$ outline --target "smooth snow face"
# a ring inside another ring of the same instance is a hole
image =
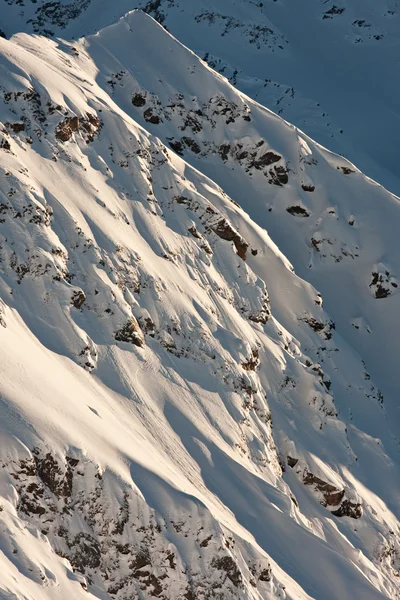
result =
[[[20,2],[9,0],[2,8],[1,28],[8,37],[19,30],[72,39],[95,32],[115,21],[133,8],[141,8],[163,24],[169,31],[230,80],[233,85],[297,126],[320,143],[356,163],[362,171],[400,196],[400,185],[397,162],[397,143],[400,133],[400,120],[398,104],[399,88],[396,74],[400,57],[399,16],[400,6],[396,0],[343,0],[337,3],[324,0],[266,0],[262,3],[251,0],[115,0],[59,0],[49,3],[43,0],[21,6]]]
[[[135,11],[99,33],[72,43],[21,34],[0,42],[0,142],[1,172],[0,225],[2,497],[1,564],[1,598],[180,598],[305,599],[398,598],[399,565],[399,425],[397,356],[400,260],[396,246],[400,209],[399,201],[352,166],[235,89],[146,15]]]

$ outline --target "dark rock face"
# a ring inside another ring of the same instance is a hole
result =
[[[238,255],[244,260],[246,260],[246,254],[249,244],[242,238],[238,232],[233,229],[233,228],[227,220],[228,219],[223,218],[212,228],[215,233],[222,239],[229,241],[233,241]]]
[[[15,133],[19,133],[25,131],[25,124],[20,122],[17,122],[13,123],[7,123],[4,125],[8,128],[6,129],[13,129],[11,130]]]
[[[296,458],[294,458],[288,455],[287,458],[287,463],[289,466],[289,467],[293,468],[297,465],[298,461],[298,459]]]
[[[89,591],[92,584],[103,586],[108,595],[126,600],[140,595],[146,597],[171,598],[173,589],[181,599],[215,598],[222,600],[236,598],[238,590],[244,588],[243,582],[250,576],[254,588],[272,579],[271,567],[262,556],[256,561],[237,560],[234,538],[226,538],[222,532],[214,528],[205,520],[193,526],[191,513],[179,513],[179,520],[173,521],[157,516],[128,486],[113,497],[112,490],[119,485],[114,479],[109,479],[110,474],[102,474],[97,464],[69,457],[57,457],[35,448],[32,457],[1,466],[12,475],[14,488],[19,497],[17,508],[20,518],[29,526],[37,529],[45,535],[56,554],[68,559],[74,570],[87,579],[81,585]],[[180,543],[193,545],[194,552],[185,557],[187,568],[183,568],[182,558],[179,552]],[[180,542],[171,549],[171,528]]]
[[[114,336],[116,340],[121,342],[132,343],[139,347],[144,347],[144,339],[143,334],[135,318],[131,316],[131,318],[122,328],[115,332]]]
[[[270,305],[268,294],[265,294],[262,309],[256,312],[255,311],[248,314],[248,319],[253,322],[257,323],[266,324],[270,318],[271,314]]]
[[[172,137],[165,138],[169,145],[176,153],[182,156],[186,148],[195,154],[204,157],[211,154],[216,154],[220,156],[223,162],[233,161],[239,163],[247,173],[258,171],[264,174],[268,179],[269,184],[281,187],[287,184],[289,180],[289,170],[282,156],[271,149],[267,149],[267,143],[262,139],[249,145],[246,141],[215,143],[196,136],[208,125],[214,130],[221,124],[234,123],[240,117],[247,121],[251,120],[249,115],[250,109],[246,104],[239,105],[218,95],[200,104],[194,98],[187,98],[182,94],[176,94],[167,104],[163,104],[155,94],[148,90],[143,90],[134,94],[132,98],[132,104],[139,108],[147,107],[143,113],[143,117],[146,122],[156,125],[170,121],[172,117],[180,119],[179,130],[184,131],[191,130],[193,136],[184,135],[179,139]],[[115,86],[115,80],[110,80],[111,87]]]
[[[10,151],[11,147],[11,146],[8,140],[7,139],[4,139],[0,140],[0,149],[2,149],[6,151]]]
[[[242,368],[247,371],[255,371],[259,365],[260,363],[259,357],[259,353],[257,348],[256,348],[252,350],[252,352],[250,358],[242,364]]]
[[[312,317],[306,317],[301,319],[302,320],[309,325],[310,328],[324,337],[324,339],[328,340],[332,338],[332,330],[335,330],[336,326],[333,321],[328,321],[322,322]]]
[[[86,138],[87,143],[92,142],[95,136],[100,130],[102,126],[101,120],[95,114],[88,113],[84,119],[81,119],[81,128],[83,131]]]
[[[274,185],[281,186],[286,185],[289,180],[287,167],[283,166],[275,166],[274,169],[269,171],[269,183]]]
[[[275,163],[279,161],[282,157],[279,155],[271,151],[264,153],[261,157],[260,157],[254,160],[252,164],[256,169],[262,169],[265,167]]]
[[[143,9],[146,13],[150,15],[161,24],[163,24],[165,20],[166,16],[162,10],[163,0],[149,0]]]
[[[267,582],[271,581],[271,569],[269,568],[262,570],[259,576],[259,580],[262,581]]]
[[[218,152],[224,162],[228,160],[231,147],[229,144],[223,144],[219,146]],[[243,158],[247,157],[247,152],[246,154],[242,153],[241,155]]]
[[[313,485],[318,491],[322,492],[324,499],[324,506],[335,506],[340,503],[344,496],[344,490],[339,490],[334,486],[322,480],[311,473],[307,473],[303,480],[305,485]]]
[[[242,260],[246,260],[246,256],[249,245],[245,239],[235,230],[231,224],[225,217],[221,217],[217,211],[213,206],[208,205],[201,219],[200,219],[206,228],[207,232],[213,232],[220,238],[224,240],[233,242],[237,253]],[[193,210],[197,210],[190,199],[184,196],[175,196],[174,199],[178,204],[182,204]],[[217,216],[218,220],[215,220]]]
[[[81,13],[86,10],[92,0],[71,0],[69,3],[65,4],[58,0],[52,0],[54,1],[45,2],[37,8],[34,17],[31,22],[35,33],[40,33],[49,36],[55,35],[49,27],[56,27],[65,28],[69,21],[78,18]]]
[[[353,173],[356,172],[348,167],[337,167],[337,169],[342,171],[343,174],[348,175]]]
[[[170,148],[173,150],[178,154],[182,156],[183,154],[184,148],[182,142],[177,140],[171,139],[168,140]]]
[[[40,458],[38,455],[34,455],[34,459],[36,464],[36,468],[37,474],[42,481],[53,493],[57,497],[69,498],[72,490],[72,472],[70,464],[67,463],[64,472],[61,468],[58,463],[52,455],[49,452],[44,458]]]
[[[380,299],[386,298],[392,294],[398,287],[398,283],[387,269],[381,272],[374,271],[372,274],[372,279],[369,285],[370,289],[374,291],[375,298]]]
[[[73,116],[67,118],[58,125],[55,132],[55,138],[64,143],[71,139],[73,134],[80,131],[86,140],[87,143],[92,142],[96,133],[101,129],[102,124],[99,118],[95,115],[89,113],[84,117]]]
[[[345,497],[345,490],[340,490],[335,486],[326,482],[309,472],[306,472],[303,478],[303,483],[309,486],[313,486],[315,490],[322,494],[322,500],[319,502],[325,507],[329,507],[340,506],[331,512],[335,516],[340,517],[347,516],[356,519],[360,518],[362,515],[362,504],[353,502]]]
[[[75,308],[80,309],[86,299],[86,296],[82,290],[78,290],[74,292],[72,297],[71,300],[72,303]]]
[[[381,286],[379,286],[376,291],[375,296],[377,299],[381,299],[386,298],[390,295],[390,290],[388,290]]]
[[[132,104],[137,107],[142,107],[146,104],[146,100],[144,95],[139,93],[136,93],[132,98]]]
[[[68,502],[72,493],[72,488],[73,470],[76,465],[72,458],[66,457],[65,463],[61,463],[49,453],[43,455],[37,449],[33,451],[32,459],[21,460],[18,471],[11,474],[16,481],[17,488],[19,480],[25,480],[25,485],[21,488],[18,506],[18,510],[25,515],[30,516],[34,515],[40,517],[45,514],[49,509],[46,490],[50,491],[54,497],[64,503]]]
[[[362,505],[359,503],[354,503],[346,499],[342,503],[338,510],[332,511],[332,514],[339,517],[347,516],[356,519],[360,518],[362,515]]]
[[[324,13],[322,18],[325,20],[326,19],[331,19],[335,16],[342,15],[346,8],[338,7],[334,5]]]
[[[240,587],[242,584],[242,576],[240,571],[237,565],[234,561],[230,556],[226,556],[212,561],[212,566],[219,570],[225,571],[228,579],[232,582],[235,587]]]
[[[71,545],[73,549],[73,553],[71,559],[71,564],[81,572],[85,572],[86,568],[96,569],[100,566],[101,556],[100,544],[89,534],[81,532],[74,537]]]
[[[300,206],[291,206],[286,209],[288,213],[294,216],[307,217],[311,216],[310,215],[307,210]]]
[[[153,124],[159,124],[162,122],[161,121],[160,117],[156,114],[155,114],[151,108],[149,108],[144,111],[143,116],[146,122]]]
[[[190,149],[193,153],[198,154],[201,152],[200,146],[198,145],[196,141],[190,138],[186,137],[182,137],[182,143]]]
[[[55,136],[59,141],[65,142],[71,139],[73,133],[77,132],[79,130],[80,122],[78,117],[76,116],[69,118],[65,119],[62,123],[61,122],[56,130]]]
[[[236,161],[245,168],[246,172],[250,172],[254,169],[262,172],[268,179],[268,183],[272,185],[276,185],[280,187],[288,183],[289,179],[287,166],[283,165],[275,165],[273,168],[267,169],[272,165],[282,160],[282,156],[272,151],[260,153],[265,144],[264,140],[261,140],[252,147],[244,148],[242,143],[231,144],[225,143],[216,148],[216,151],[225,163],[231,158]]]
[[[202,237],[199,233],[196,227],[194,226],[192,226],[188,228],[188,231],[197,239],[202,239]]]

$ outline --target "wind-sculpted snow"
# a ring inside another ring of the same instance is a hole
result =
[[[164,27],[226,77],[236,87],[297,126],[326,147],[349,158],[365,173],[395,193],[400,194],[397,160],[397,140],[399,136],[398,79],[395,75],[400,56],[399,21],[399,0],[351,0],[331,1],[266,0],[259,2],[252,0],[97,0],[39,0],[32,2],[17,0],[2,0],[0,30],[8,37],[19,31],[39,33],[46,36],[60,36],[69,40],[93,33],[113,23],[133,8],[140,8],[161,23]]]
[[[157,597],[167,600],[313,598],[318,600],[398,598],[400,552],[398,511],[399,475],[397,339],[399,306],[397,234],[400,217],[399,200],[362,174],[354,165],[316,144],[303,133],[241,93],[142,12],[133,12],[95,35],[70,42],[23,34],[0,40],[0,127],[1,461],[1,598],[45,599],[92,598],[123,600]],[[77,20],[81,6],[68,5]]]

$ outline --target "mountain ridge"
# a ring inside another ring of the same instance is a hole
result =
[[[213,68],[227,76],[232,84],[299,127],[323,145],[347,157],[368,175],[399,195],[400,189],[395,158],[399,121],[396,99],[399,93],[396,79],[390,75],[396,71],[400,45],[397,22],[399,7],[397,1],[385,0],[379,4],[357,0],[344,0],[338,4],[323,1],[300,3],[290,0],[270,0],[260,3],[249,0],[234,0],[228,4],[223,0],[194,2],[131,0],[121,0],[111,5],[100,0],[70,2],[59,0],[49,3],[41,0],[33,5],[10,2],[4,3],[4,23],[0,25],[9,35],[18,31],[35,32],[50,36],[59,35],[70,40],[93,33],[113,22],[133,8],[142,8],[200,56],[207,59]]]
[[[66,597],[131,598],[351,598],[355,589],[364,598],[398,597],[398,460],[396,384],[385,386],[397,337],[393,316],[398,306],[396,242],[398,199],[363,176],[351,163],[314,143],[311,139],[235,89],[142,12],[134,12],[93,37],[71,42],[21,34],[0,42],[2,61],[1,150],[3,160],[1,196],[2,397],[3,449],[2,497],[3,598],[62,598]],[[378,217],[386,236],[371,235]],[[387,338],[392,343],[377,356],[376,348]],[[335,309],[324,312],[322,297]],[[339,288],[344,279],[350,291]]]

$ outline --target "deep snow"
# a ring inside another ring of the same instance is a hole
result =
[[[186,598],[314,598],[320,600],[360,598],[398,598],[399,565],[399,418],[397,357],[400,260],[398,254],[399,200],[346,161],[237,90],[143,12],[133,12],[96,34],[70,42],[20,33],[9,40],[1,39],[0,231],[2,483],[0,598],[7,598]]]

